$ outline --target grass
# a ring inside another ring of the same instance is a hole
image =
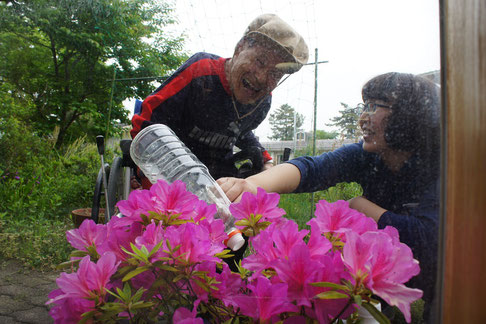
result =
[[[362,194],[362,189],[360,185],[356,183],[340,183],[335,186],[331,187],[326,190],[314,193],[314,197],[312,201],[312,194],[308,193],[294,194],[283,194],[280,198],[279,207],[284,209],[286,212],[286,217],[295,221],[301,229],[306,228],[306,223],[313,217],[316,203],[321,200],[325,200],[329,202],[334,202],[338,200],[348,200]]]
[[[63,220],[28,219],[26,216],[26,219],[16,220],[0,218],[0,259],[15,259],[21,262],[25,266],[29,268],[45,271],[54,270],[58,264],[68,260],[70,252],[73,250],[66,239],[65,232],[73,227],[71,220],[67,218]]]

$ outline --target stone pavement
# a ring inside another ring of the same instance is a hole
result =
[[[0,324],[36,324],[53,323],[53,319],[49,316],[47,306],[45,305],[49,292],[56,288],[55,280],[58,276],[60,272],[55,271],[49,272],[42,272],[26,269],[18,261],[10,261],[0,260]]]

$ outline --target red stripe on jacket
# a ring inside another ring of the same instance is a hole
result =
[[[175,95],[190,83],[193,79],[198,77],[217,74],[220,78],[223,86],[228,93],[231,94],[230,88],[224,72],[224,62],[228,59],[220,58],[218,60],[208,59],[203,59],[192,64],[178,74],[166,85],[156,93],[148,97],[143,101],[142,106],[141,114],[132,116],[132,124],[133,128],[130,132],[132,139],[136,136],[140,130],[144,121],[150,121],[153,111],[169,98]]]

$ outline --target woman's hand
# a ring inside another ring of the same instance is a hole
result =
[[[228,198],[232,202],[239,202],[244,192],[250,192],[256,195],[257,191],[257,186],[252,183],[246,179],[242,179],[229,177],[224,177],[226,178],[221,178],[216,181],[220,186]]]

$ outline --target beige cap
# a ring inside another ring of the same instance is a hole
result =
[[[277,64],[276,67],[282,70],[286,73],[293,73],[299,70],[308,61],[309,53],[307,45],[301,35],[294,30],[294,29],[275,14],[264,14],[259,16],[250,23],[243,36],[251,36],[262,37],[266,40],[270,40],[290,55],[289,59],[293,61]]]

